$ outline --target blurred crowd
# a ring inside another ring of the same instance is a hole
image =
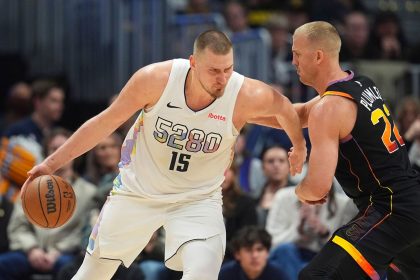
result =
[[[19,192],[29,169],[60,146],[73,132],[60,126],[67,99],[71,98],[62,84],[47,78],[27,80],[23,77],[16,77],[17,82],[8,86],[5,110],[0,115],[0,273],[0,279],[71,279],[81,263],[90,233],[117,175],[121,144],[136,115],[84,156],[58,170],[57,174],[72,184],[78,201],[75,213],[69,222],[57,229],[43,229],[33,226],[26,218],[21,207]],[[320,249],[336,229],[350,220],[358,212],[352,202],[344,195],[336,181],[324,205],[304,205],[297,199],[293,189],[305,175],[289,176],[288,154],[291,144],[283,131],[249,124],[240,134],[235,145],[235,156],[232,166],[225,172],[225,180],[221,186],[228,246],[219,279],[297,279],[298,272]],[[340,54],[342,62],[358,60],[400,60],[419,62],[418,53],[414,53],[415,46],[408,43],[397,15],[390,12],[375,13],[365,8],[362,1],[339,0],[323,1],[286,1],[254,0],[242,1],[170,0],[179,14],[198,14],[220,12],[225,18],[228,34],[245,33],[255,28],[267,29],[271,39],[272,84],[286,94],[290,94],[290,74],[286,70],[291,64],[291,35],[296,27],[311,20],[326,20],[335,24],[342,35],[343,44]],[[180,274],[164,267],[164,230],[158,230],[132,266],[119,269],[114,279],[180,279]],[[420,171],[420,104],[418,98],[407,93],[392,106],[399,130],[404,138],[412,165]]]

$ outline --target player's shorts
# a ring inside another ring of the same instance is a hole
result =
[[[362,212],[351,222],[337,230],[329,242],[339,246],[342,250],[346,251],[364,272],[372,279],[381,279],[392,262],[396,261],[408,248],[420,246],[420,224],[415,220],[394,212],[390,215],[385,215],[376,210],[373,206],[369,206],[366,210]]]
[[[87,252],[93,256],[100,258],[120,260],[126,268],[130,265],[148,243],[153,233],[163,225],[166,233],[165,252],[165,265],[174,270],[182,270],[182,262],[178,252],[182,245],[195,240],[204,240],[219,234],[223,241],[222,256],[226,247],[226,235],[222,212],[222,204],[220,190],[206,199],[190,202],[169,204],[161,202],[148,200],[137,196],[124,194],[120,192],[109,196],[92,231],[89,241]]]

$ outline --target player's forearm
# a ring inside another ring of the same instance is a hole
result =
[[[286,132],[292,143],[294,147],[300,147],[307,146],[302,132],[300,120],[296,112],[291,104],[288,100],[284,100],[284,105],[282,111],[281,109],[282,114],[276,116],[281,126]]]
[[[293,106],[299,117],[302,128],[306,128],[308,125],[308,112],[306,109],[305,103],[294,103]]]
[[[312,108],[320,99],[319,95],[311,100],[305,103],[297,103],[293,104],[293,106],[299,117],[302,127],[304,128],[308,127],[308,122],[309,114]]]
[[[91,149],[102,139],[111,134],[119,125],[114,121],[106,121],[110,118],[104,118],[103,114],[108,113],[105,111],[87,121],[55,152],[47,158],[45,159],[45,163],[49,166],[52,172],[53,172],[60,168],[70,161]]]

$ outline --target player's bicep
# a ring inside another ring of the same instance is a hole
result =
[[[267,120],[279,114],[282,114],[283,109],[288,106],[290,106],[290,101],[281,93],[270,86],[262,82],[253,80],[250,83],[250,87],[249,91],[253,93],[251,94],[249,100],[252,107],[248,107],[249,112],[251,112],[250,119],[249,117],[248,122],[251,122],[251,120]]]
[[[320,108],[314,108],[314,111],[310,115],[308,120],[309,128],[309,135],[312,147],[309,159],[308,179],[316,185],[323,189],[329,188],[332,183],[338,159],[339,145],[339,128],[338,121],[333,110],[332,110],[326,106],[320,106]]]
[[[155,97],[154,90],[153,80],[154,80],[153,74],[150,69],[144,68],[137,71],[129,80],[123,88],[118,96],[114,102],[104,111],[104,115],[108,116],[112,116],[113,122],[122,123],[132,116],[135,113],[141,109],[145,108],[148,104],[153,103]]]

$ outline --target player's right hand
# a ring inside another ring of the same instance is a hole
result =
[[[51,169],[47,164],[43,163],[40,164],[35,166],[30,170],[27,173],[28,177],[24,184],[22,185],[21,190],[21,195],[22,195],[29,182],[42,175],[52,174],[53,173]]]
[[[53,171],[48,165],[43,162],[43,163],[40,164],[35,166],[27,173],[29,177],[28,179],[34,179],[39,176],[44,175],[52,174],[53,172]]]

